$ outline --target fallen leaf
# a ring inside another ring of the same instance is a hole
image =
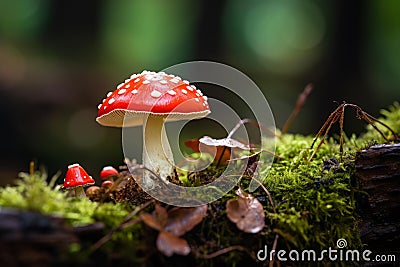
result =
[[[144,213],[140,214],[140,219],[148,226],[156,230],[161,231],[163,228],[160,224],[151,214],[147,213]]]
[[[263,207],[261,203],[255,198],[251,195],[243,191],[239,188],[236,193],[237,193],[238,197],[237,199],[232,199],[228,200],[226,206],[227,216],[232,222],[236,224],[239,229],[247,233],[256,233],[260,231],[264,228],[265,224],[265,215]]]
[[[156,203],[155,208],[155,209],[152,214],[146,213],[144,213],[140,214],[140,217],[143,222],[148,226],[156,230],[161,231],[163,230],[166,224],[168,215],[166,209],[160,205]]]
[[[153,212],[153,216],[158,223],[164,228],[167,222],[168,214],[166,208],[165,208],[158,204],[155,205],[155,209]]]
[[[214,163],[218,163],[218,161],[221,163],[227,163],[231,156],[231,152],[229,148],[225,146],[220,146],[201,144],[198,138],[187,140],[184,143],[187,147],[192,149],[195,152],[200,153],[198,152],[207,153],[213,156],[215,153],[214,159]],[[201,145],[201,150],[200,148]]]
[[[217,146],[235,148],[239,148],[243,150],[251,150],[252,148],[248,145],[242,143],[234,139],[227,137],[228,138],[216,139],[212,138],[208,136],[203,136],[203,137],[199,139],[199,142],[206,145],[211,146]]]
[[[176,236],[181,236],[195,227],[199,223],[203,220],[207,212],[207,205],[202,205],[202,206],[186,208],[184,207],[179,207],[172,209],[168,212],[168,216],[166,224],[164,228],[165,231],[170,233]]]
[[[160,252],[167,256],[171,256],[175,253],[176,254],[183,255],[187,255],[189,254],[191,250],[186,240],[185,240],[167,232],[161,231],[159,234],[156,242],[157,248]]]

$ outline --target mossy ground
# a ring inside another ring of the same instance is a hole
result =
[[[270,168],[264,168],[261,164],[261,172],[264,186],[271,194],[276,211],[272,207],[264,190],[260,187],[252,194],[263,204],[266,215],[266,227],[257,234],[242,233],[226,216],[226,201],[237,196],[232,192],[210,204],[207,216],[201,223],[183,237],[187,240],[193,252],[188,256],[174,256],[169,258],[160,254],[155,247],[156,232],[139,222],[130,227],[115,233],[110,240],[94,252],[90,250],[93,243],[83,240],[79,243],[71,244],[70,249],[58,260],[68,263],[75,262],[87,266],[94,262],[98,265],[110,266],[116,263],[120,266],[144,263],[148,266],[161,265],[194,264],[198,266],[238,266],[247,265],[251,262],[257,265],[268,264],[256,260],[256,252],[266,246],[271,250],[275,241],[276,249],[290,250],[313,249],[317,251],[336,246],[336,241],[340,238],[346,239],[348,249],[361,249],[363,245],[360,239],[357,224],[356,203],[357,183],[353,175],[354,170],[353,161],[355,153],[368,145],[386,141],[371,127],[367,127],[367,132],[359,137],[351,136],[345,139],[343,162],[339,163],[339,145],[335,136],[328,138],[309,163],[307,159],[311,153],[312,136],[287,134],[277,139],[275,154],[279,155]],[[30,174],[21,173],[14,186],[10,186],[0,189],[0,206],[32,211],[45,214],[62,216],[66,223],[74,227],[100,222],[104,224],[104,235],[120,224],[127,215],[137,207],[138,203],[119,203],[115,201],[101,202],[71,198],[56,185],[50,184],[44,171],[36,171]],[[385,116],[380,119],[396,132],[400,132],[400,105],[397,103],[381,113]],[[241,179],[239,186],[246,189],[250,180]],[[216,171],[208,169],[207,176]],[[226,253],[212,254],[226,249]]]

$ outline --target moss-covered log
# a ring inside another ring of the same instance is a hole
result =
[[[360,232],[362,241],[368,245],[369,249],[373,249],[382,251],[386,251],[397,248],[398,253],[400,250],[398,245],[400,242],[400,144],[391,144],[389,145],[380,145],[372,146],[357,153],[355,161],[356,175],[362,192],[357,202],[358,206],[358,210],[361,217],[360,226]]]

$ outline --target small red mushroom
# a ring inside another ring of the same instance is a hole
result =
[[[118,174],[118,172],[114,167],[110,166],[105,166],[100,173],[100,179],[102,180],[106,180],[110,178],[110,177],[117,176]]]
[[[107,180],[103,182],[102,183],[101,187],[107,189],[111,188],[113,186],[114,182]]]
[[[174,177],[175,169],[173,161],[173,155],[165,131],[164,122],[169,121],[196,119],[207,116],[210,112],[209,104],[206,97],[195,86],[175,75],[169,75],[163,72],[157,72],[143,71],[142,73],[133,75],[123,83],[117,86],[117,89],[113,92],[108,93],[106,98],[98,107],[98,115],[95,121],[104,126],[108,126],[121,127],[143,125],[143,163],[145,167],[151,170],[160,177],[163,181],[167,181],[167,177]],[[154,186],[150,172],[145,172],[143,179],[144,186],[150,188]]]
[[[62,187],[64,189],[73,189],[75,194],[75,197],[79,198],[83,198],[86,197],[85,191],[83,189],[84,185],[85,186],[93,185],[95,182],[82,167],[78,164],[73,164],[68,166],[68,168],[65,179],[64,178],[64,183]]]

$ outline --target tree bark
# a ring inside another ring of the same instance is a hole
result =
[[[358,212],[361,218],[359,228],[362,242],[367,245],[367,249],[376,252],[391,252],[400,253],[400,233],[400,144],[391,144],[387,145],[375,145],[361,151],[356,155],[355,164],[356,171],[355,174],[361,192],[357,200]]]

